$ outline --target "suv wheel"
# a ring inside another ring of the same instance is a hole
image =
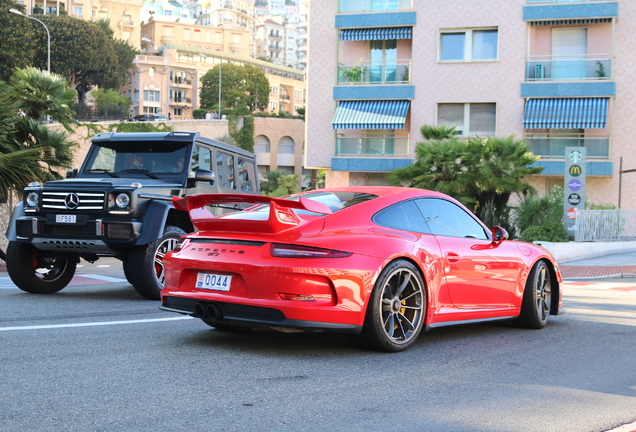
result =
[[[44,251],[40,250],[29,244],[24,244],[13,241],[9,243],[7,254],[7,270],[10,277],[17,287],[29,293],[46,294],[54,293],[64,288],[69,284],[75,273],[77,261],[73,255]]]
[[[163,260],[164,255],[175,248],[179,240],[186,232],[179,228],[174,226],[166,226],[162,236],[158,239],[144,246],[136,246],[129,254],[128,258],[123,261],[124,272],[127,279],[141,296],[151,300],[159,300],[161,291],[165,284]]]

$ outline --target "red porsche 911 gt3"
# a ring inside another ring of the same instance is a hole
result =
[[[307,330],[350,331],[365,346],[386,351],[401,351],[410,346],[422,330],[447,325],[513,318],[520,327],[540,329],[545,326],[550,316],[561,313],[562,281],[555,259],[544,249],[533,244],[507,240],[509,234],[499,226],[490,230],[460,203],[445,194],[420,189],[391,187],[346,187],[305,192],[282,198],[253,195],[207,194],[172,199],[176,208],[188,211],[197,231],[183,237],[175,250],[167,254],[164,259],[166,285],[161,294],[162,309],[196,317],[213,327],[226,330],[263,326],[284,331]],[[245,210],[214,217],[207,206],[227,206],[246,203],[255,205]]]

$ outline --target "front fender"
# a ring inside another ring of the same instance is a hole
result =
[[[16,241],[17,239],[16,222],[18,218],[26,216],[25,215],[23,207],[23,201],[19,201],[15,206],[12,212],[9,224],[6,232],[6,236],[9,241]]]
[[[135,243],[135,245],[145,245],[161,237],[162,236],[169,211],[173,208],[172,203],[158,200],[151,200],[146,207],[142,220],[142,230],[141,234]]]

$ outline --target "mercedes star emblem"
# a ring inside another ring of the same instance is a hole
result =
[[[65,198],[64,200],[66,208],[72,210],[76,209],[79,205],[79,196],[75,193],[69,193]]]

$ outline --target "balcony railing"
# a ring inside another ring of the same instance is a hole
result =
[[[587,157],[591,158],[606,159],[609,157],[609,146],[610,140],[608,135],[604,134],[550,134],[528,133],[524,137],[532,152],[536,155],[546,158],[552,158],[561,159],[565,157],[565,147],[586,147]]]
[[[611,54],[589,54],[587,55],[557,56],[529,56],[526,63],[526,81],[532,81],[580,80],[605,80],[612,79],[613,73]]]
[[[370,61],[348,62],[340,62],[338,65],[338,84],[383,84],[410,83],[411,79],[411,60],[397,60],[395,61]]]
[[[527,4],[541,4],[562,3],[575,3],[596,2],[602,2],[617,1],[615,0],[527,0]]]
[[[381,156],[385,157],[390,156],[409,156],[409,137],[342,137],[337,139],[336,148],[336,156]]]
[[[408,10],[413,8],[412,0],[340,0],[339,5],[339,12],[345,13],[352,12],[384,12],[391,11]]]
[[[191,83],[190,79],[181,77],[177,77],[175,78],[171,78],[170,81],[172,84],[179,85],[190,85]]]

